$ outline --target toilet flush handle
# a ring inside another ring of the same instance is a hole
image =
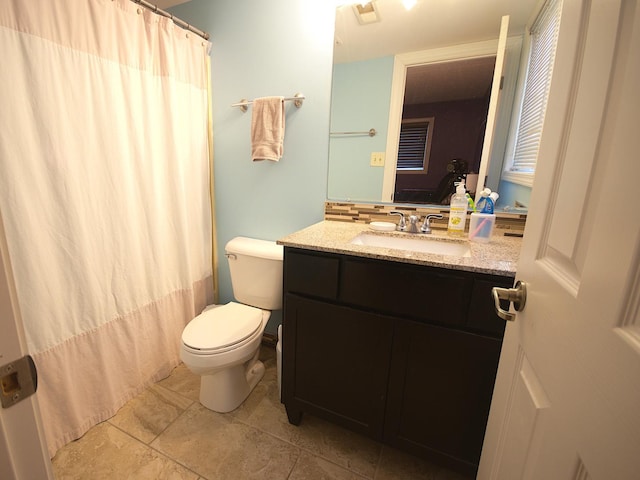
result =
[[[230,253],[226,253],[225,256],[229,259],[235,259],[233,260],[237,259],[237,256],[234,254]]]

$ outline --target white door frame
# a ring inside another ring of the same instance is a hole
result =
[[[0,478],[4,480],[53,479],[53,473],[44,435],[36,393],[25,399],[7,408],[0,408]],[[0,366],[10,363],[24,356],[27,352],[23,327],[17,300],[2,217],[0,212]]]

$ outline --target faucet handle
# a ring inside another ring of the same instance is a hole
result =
[[[433,218],[442,219],[444,215],[438,214],[429,214],[425,216],[423,224],[419,230],[423,233],[428,234],[432,233],[431,227],[430,224],[430,220]]]
[[[400,217],[396,230],[401,231],[405,231],[407,227],[406,224],[404,213],[399,211],[392,211],[388,213],[391,215],[399,215]]]

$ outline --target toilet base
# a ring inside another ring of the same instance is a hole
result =
[[[241,405],[264,375],[265,371],[264,364],[258,360],[260,349],[248,362],[223,369],[211,374],[201,376],[200,403],[208,409],[221,413],[226,413],[234,410]]]

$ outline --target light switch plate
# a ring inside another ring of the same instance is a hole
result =
[[[384,165],[385,157],[385,153],[383,152],[372,152],[371,155],[370,161],[370,165],[376,167],[383,167]]]

